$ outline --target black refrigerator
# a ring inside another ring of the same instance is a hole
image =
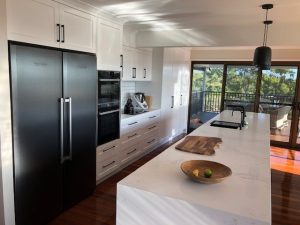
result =
[[[97,97],[97,82],[96,55],[21,44],[10,41],[9,49],[10,57],[11,91],[12,106],[14,177],[15,207],[16,225],[39,225],[46,224],[64,210],[75,204],[93,192],[96,184],[96,151]]]

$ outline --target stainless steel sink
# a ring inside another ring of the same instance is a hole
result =
[[[239,127],[241,130],[241,123],[230,122],[224,121],[223,121],[216,120],[212,121],[210,125],[212,126],[219,127],[234,129],[238,129]]]

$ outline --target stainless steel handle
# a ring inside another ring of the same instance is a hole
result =
[[[129,140],[131,138],[137,136],[137,133],[134,134],[129,136],[128,137]]]
[[[67,158],[65,159],[72,160],[72,98],[70,97],[68,98],[67,99],[66,97],[65,102],[69,103],[69,155],[70,156],[66,157]]]
[[[138,123],[139,122],[134,122],[127,125],[129,125],[130,126]]]
[[[153,116],[149,117],[149,119],[152,119],[158,117],[156,116]]]
[[[104,149],[103,152],[105,152],[115,148],[117,146],[113,146],[107,149]]]
[[[144,70],[144,78],[146,78],[147,74],[147,70],[145,68]]]
[[[181,93],[181,98],[180,103],[181,107],[183,103],[182,99],[183,95]]]
[[[123,55],[121,53],[120,58],[120,67],[123,67]]]
[[[136,68],[132,68],[132,78],[136,78]]]
[[[136,151],[137,151],[136,147],[135,149],[127,153],[127,155],[129,155],[135,152]]]
[[[99,81],[104,82],[114,82],[112,81],[118,82],[121,80],[119,79],[99,79]]]
[[[112,162],[104,166],[102,166],[103,169],[115,163],[117,161],[112,161]]]
[[[60,42],[60,24],[56,24],[57,32],[57,42]]]
[[[100,116],[109,114],[121,111],[119,110],[112,110],[110,111],[99,113]]]
[[[63,25],[61,25],[62,34],[62,38],[61,42],[64,43],[65,41],[65,26]]]
[[[59,99],[60,103],[60,141],[61,147],[60,145],[61,151],[61,165],[64,161],[64,99],[62,98]]]
[[[174,108],[174,96],[171,96],[171,108]]]

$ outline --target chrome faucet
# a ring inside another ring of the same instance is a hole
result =
[[[231,104],[233,105],[227,105],[227,107],[232,109],[232,117],[235,110],[236,111],[240,111],[241,115],[240,131],[241,129],[242,131],[242,127],[244,127],[246,125],[245,120],[246,115],[245,108],[245,107],[241,105],[237,105]]]

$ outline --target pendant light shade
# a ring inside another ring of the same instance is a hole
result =
[[[271,66],[272,51],[270,47],[264,46],[262,46],[255,49],[253,64],[257,67],[263,70],[270,70]]]
[[[263,46],[261,46],[255,49],[254,57],[253,61],[253,65],[262,70],[269,70],[271,67],[272,55],[272,51],[270,47],[266,46],[267,45],[268,31],[268,26],[272,24],[274,22],[270,20],[268,20],[268,10],[273,8],[273,5],[271,4],[264,4],[263,6],[262,4],[262,9],[266,10],[266,20],[263,22],[265,26],[264,33]]]

